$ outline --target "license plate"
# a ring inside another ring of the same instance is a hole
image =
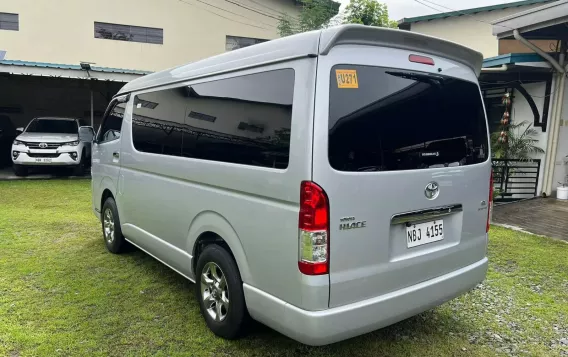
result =
[[[51,163],[52,161],[52,159],[50,158],[37,158],[36,157],[35,162],[42,163]]]
[[[418,224],[414,224],[408,227],[407,228],[407,247],[410,248],[430,243],[437,241],[443,240],[443,220],[436,221],[432,221]]]

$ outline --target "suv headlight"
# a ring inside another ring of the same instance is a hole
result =
[[[26,145],[25,142],[23,142],[19,140],[14,140],[13,145]]]
[[[80,143],[80,141],[74,141],[70,142],[67,142],[62,144],[62,145],[69,146],[78,146]]]

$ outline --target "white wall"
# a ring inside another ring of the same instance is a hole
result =
[[[277,28],[279,13],[285,12],[297,17],[299,10],[294,0],[262,0],[263,7],[248,0],[237,0],[244,6],[262,11],[255,12],[222,0],[206,0],[209,4],[228,11],[223,11],[196,1],[160,0],[0,0],[0,12],[19,14],[19,31],[0,31],[0,50],[7,50],[6,59],[67,64],[77,64],[81,61],[95,62],[97,66],[155,71],[194,61],[225,52],[226,35],[264,39],[273,39],[279,37]],[[163,44],[151,44],[94,38],[94,22],[99,22],[159,28],[163,29]],[[257,13],[272,13],[270,17]]]
[[[514,90],[513,95],[514,98],[511,113],[511,119],[513,123],[518,124],[525,121],[539,133],[534,138],[538,140],[538,146],[546,151],[548,132],[549,131],[543,132],[541,127],[533,127],[534,121],[534,115],[527,101],[523,95],[516,90]],[[542,120],[542,116],[545,98],[545,89],[546,85],[543,81],[538,83],[534,83],[524,84],[523,86],[532,97],[536,105]],[[542,155],[535,155],[532,159],[540,159],[541,161],[538,184],[537,189],[537,193],[541,193],[543,180],[545,155],[541,154]],[[549,110],[549,115],[548,122],[550,123],[551,110]]]

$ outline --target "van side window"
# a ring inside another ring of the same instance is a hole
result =
[[[112,141],[120,138],[121,130],[125,107],[126,103],[118,103],[113,106],[108,115],[104,118],[99,131],[97,141],[101,143]]]
[[[290,136],[295,73],[293,69],[278,70],[214,81],[142,94],[135,96],[133,119],[133,143],[135,148],[140,151],[164,155],[182,156],[190,158],[283,169],[288,167],[290,144]]]

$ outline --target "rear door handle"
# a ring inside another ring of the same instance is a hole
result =
[[[114,158],[118,159],[119,157],[119,153],[117,152],[113,152],[113,158]]]

